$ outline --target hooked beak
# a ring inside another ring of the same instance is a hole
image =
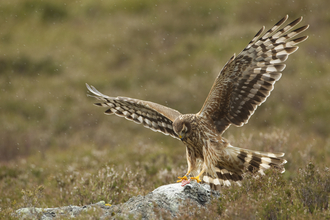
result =
[[[182,142],[183,140],[183,138],[180,134],[179,137]]]

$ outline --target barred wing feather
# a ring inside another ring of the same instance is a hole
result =
[[[123,117],[136,123],[141,124],[150,129],[154,131],[161,132],[166,135],[170,135],[175,138],[179,139],[177,135],[173,130],[172,123],[181,113],[175,110],[159,104],[151,102],[125,97],[110,97],[101,93],[94,87],[86,84],[87,88],[94,95],[88,95],[103,101],[99,103],[95,103],[94,105],[109,108],[104,112],[107,114],[114,114],[118,116]]]
[[[217,130],[220,134],[224,132],[230,124],[241,126],[247,123],[249,119],[259,105],[260,105],[267,99],[274,87],[275,82],[279,80],[285,67],[284,63],[287,59],[289,55],[296,51],[298,48],[297,44],[306,40],[307,36],[291,39],[306,30],[309,26],[305,25],[290,32],[290,30],[302,21],[302,17],[295,20],[283,28],[278,30],[289,17],[286,16],[273,26],[274,27],[269,30],[262,36],[263,28],[258,32],[248,45],[237,57],[233,56],[226,64],[216,79],[206,100],[198,115],[215,124]]]

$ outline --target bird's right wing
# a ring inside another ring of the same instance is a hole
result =
[[[161,132],[166,135],[170,135],[175,138],[180,139],[174,131],[172,125],[174,121],[181,113],[176,110],[167,107],[156,103],[125,97],[110,97],[101,93],[94,87],[86,84],[87,88],[94,95],[87,95],[103,101],[94,105],[108,108],[105,112],[105,114],[114,114],[121,117],[125,117],[127,119],[143,125],[151,130]]]

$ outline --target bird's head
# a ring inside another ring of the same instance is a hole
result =
[[[178,136],[181,140],[183,140],[190,135],[191,131],[191,123],[189,119],[183,116],[179,116],[178,119],[177,117],[173,123],[173,129],[174,131]]]

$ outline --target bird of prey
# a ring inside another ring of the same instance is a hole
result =
[[[263,26],[249,43],[237,56],[233,55],[225,65],[217,77],[200,111],[195,114],[183,114],[176,110],[156,103],[125,97],[111,97],[103,94],[92,86],[86,85],[92,96],[102,101],[94,105],[109,108],[104,112],[109,115],[114,114],[143,125],[148,128],[169,135],[182,141],[186,147],[186,156],[188,164],[188,172],[182,177],[177,182],[194,180],[210,184],[212,189],[220,189],[221,185],[229,186],[232,181],[239,183],[242,179],[242,174],[246,171],[264,173],[265,170],[275,166],[282,172],[286,171],[283,166],[287,161],[283,159],[284,153],[261,152],[232,146],[222,135],[230,125],[241,126],[247,123],[249,119],[256,109],[260,105],[267,99],[274,87],[275,82],[279,80],[286,65],[284,63],[290,54],[294,53],[298,48],[297,44],[304,41],[309,37],[305,36],[292,39],[297,35],[305,31],[310,25],[306,25],[292,30],[301,21],[302,16],[281,28],[289,16],[285,16],[263,35],[264,28]]]

